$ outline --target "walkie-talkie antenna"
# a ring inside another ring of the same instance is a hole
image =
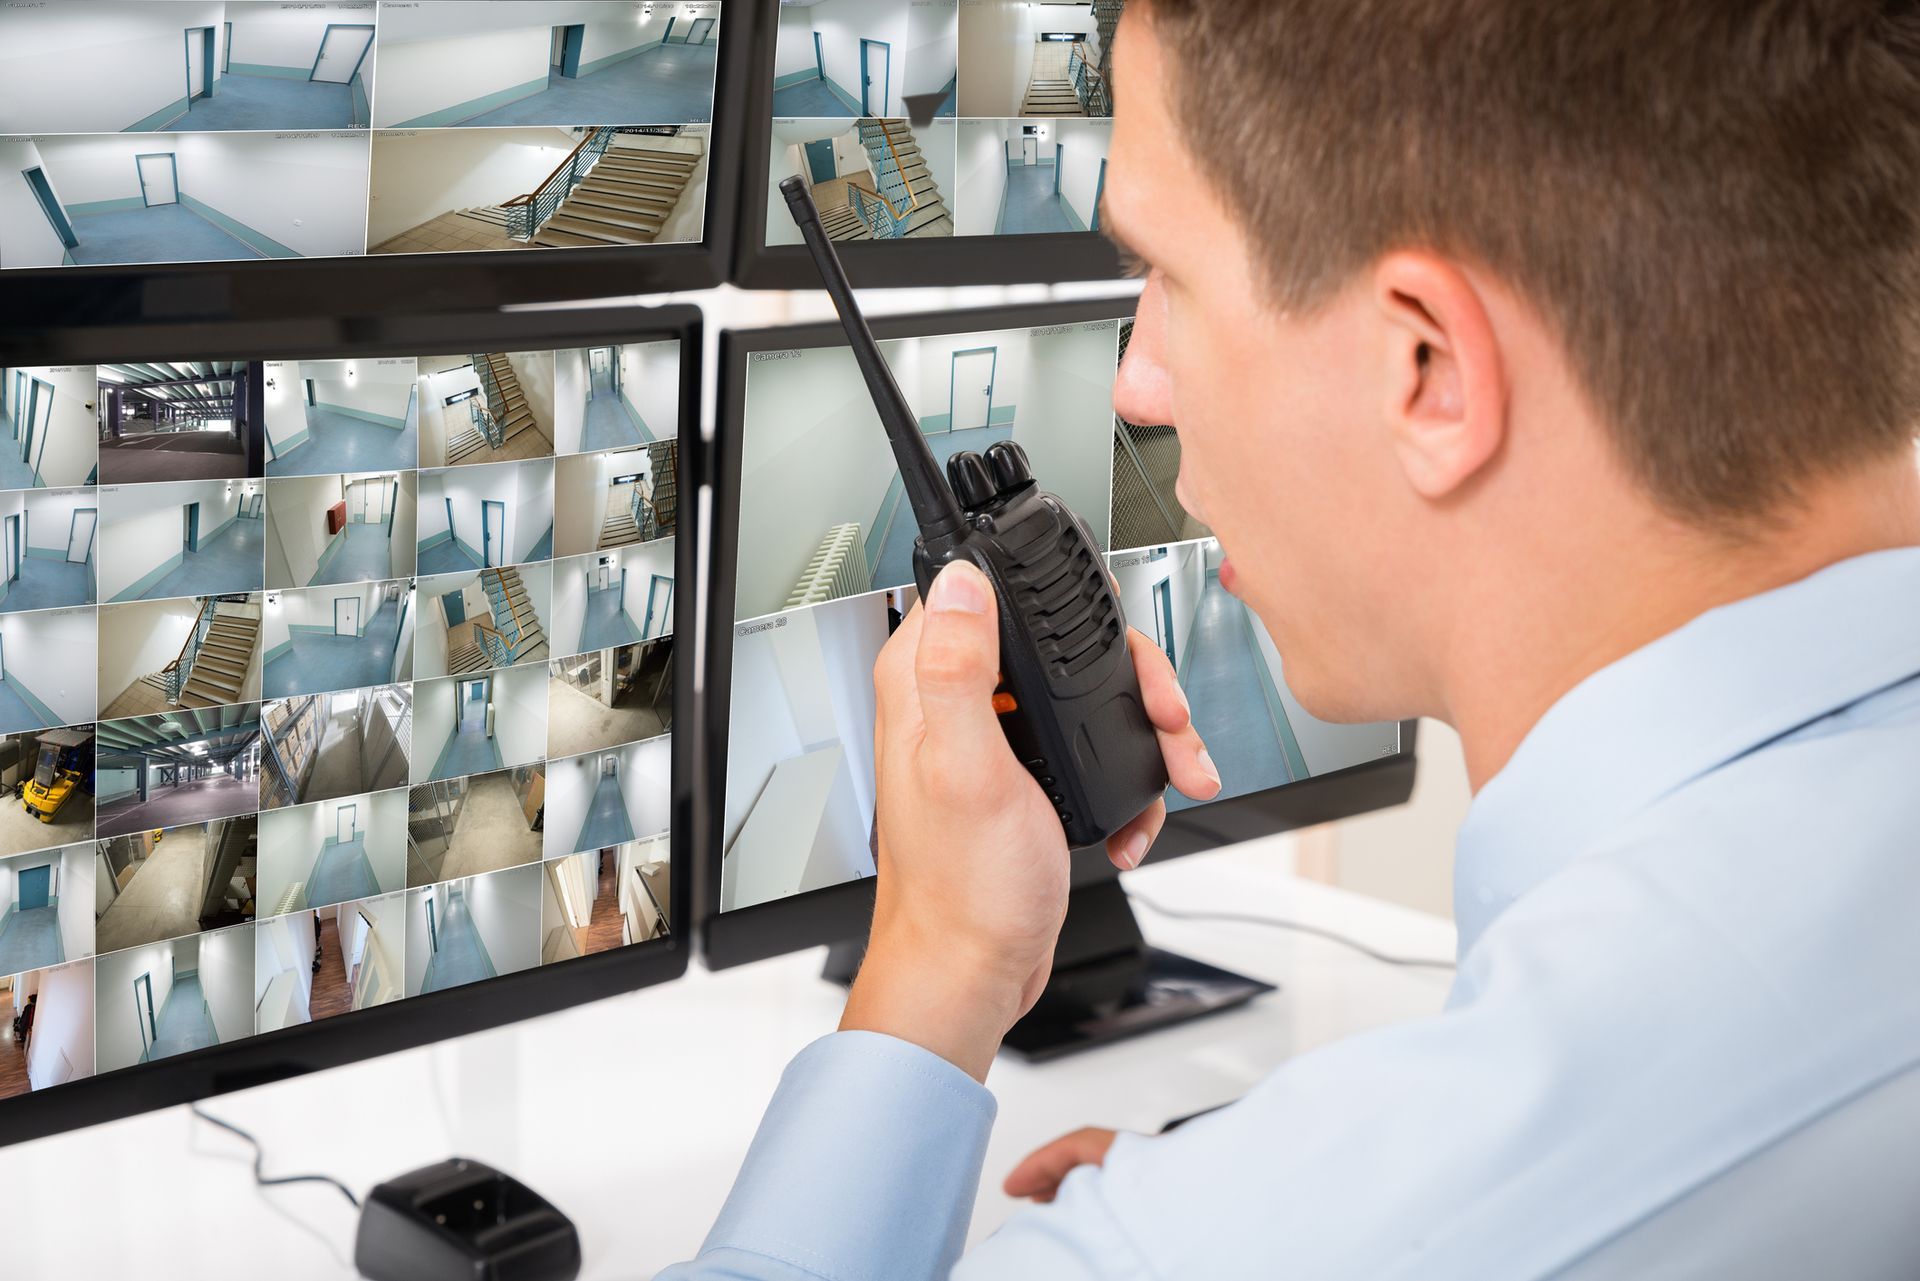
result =
[[[825,233],[809,189],[799,175],[784,179],[779,186],[822,276],[893,449],[907,496],[924,539],[943,537],[963,528],[964,516],[920,430],[918,420],[891,373],[855,301],[842,263]]]

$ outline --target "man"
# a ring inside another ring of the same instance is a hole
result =
[[[1181,499],[1223,542],[1222,581],[1261,615],[1308,710],[1341,721],[1437,715],[1460,730],[1475,799],[1457,848],[1459,974],[1445,1014],[1353,1038],[1285,1063],[1243,1101],[1159,1138],[1080,1133],[1031,1157],[1009,1189],[1045,1200],[960,1259],[993,1107],[983,1081],[1000,1035],[1037,993],[1066,898],[1065,852],[1042,799],[996,736],[994,610],[976,574],[949,567],[879,660],[879,893],[870,949],[841,1026],[793,1061],[702,1256],[677,1278],[1906,1277],[1920,1275],[1920,554],[1920,12],[1912,0],[1398,0],[1157,0],[1131,5],[1116,47],[1118,104],[1102,223],[1149,268],[1116,407],[1182,430]],[[1205,795],[1207,770],[1162,665],[1140,662],[1176,785]],[[1134,865],[1161,819],[1157,808],[1115,844],[1115,861]]]

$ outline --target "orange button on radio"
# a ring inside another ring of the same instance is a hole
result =
[[[992,706],[995,713],[1003,715],[1017,710],[1018,704],[1011,692],[995,692],[992,698]]]

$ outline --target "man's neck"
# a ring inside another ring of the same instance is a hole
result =
[[[1820,482],[1793,512],[1759,532],[1737,536],[1699,530],[1651,514],[1633,531],[1615,525],[1587,562],[1598,570],[1565,573],[1562,591],[1529,603],[1529,615],[1501,634],[1479,625],[1459,647],[1449,685],[1446,719],[1461,733],[1470,785],[1475,793],[1503,767],[1535,724],[1557,701],[1587,677],[1719,606],[1775,590],[1852,557],[1897,547],[1920,546],[1920,468],[1903,459],[1904,467],[1885,465]]]

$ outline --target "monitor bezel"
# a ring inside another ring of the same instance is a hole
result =
[[[705,508],[711,513],[705,670],[700,705],[706,786],[702,847],[695,854],[702,960],[709,969],[720,969],[864,936],[875,901],[872,877],[723,913],[720,908],[723,819],[726,793],[735,582],[738,564],[742,440],[748,361],[755,352],[845,345],[845,336],[832,322],[748,330],[723,330],[719,335],[716,431],[707,459],[711,488]],[[1404,803],[1411,796],[1416,766],[1416,722],[1403,721],[1397,754],[1251,795],[1172,813],[1146,862],[1159,861]],[[1123,319],[1132,311],[1130,298],[1032,304],[871,318],[870,325],[879,340]],[[1076,887],[1116,875],[1102,850],[1075,850],[1073,880]]]
[[[722,105],[740,100],[759,17],[745,0],[723,0],[708,145],[707,209],[701,242],[607,249],[270,259],[255,263],[173,263],[8,269],[0,274],[0,346],[31,345],[47,325],[120,325],[235,320],[269,320],[316,312],[366,315],[441,313],[515,305],[704,290],[722,284],[734,251],[742,154],[749,118]]]
[[[851,241],[835,246],[855,287],[925,287],[1120,279],[1124,272],[1117,248],[1099,233],[1083,232],[903,240],[898,246]],[[772,121],[779,0],[731,0],[754,8],[754,43],[742,72],[747,131],[740,155],[739,205],[730,282],[745,289],[818,289],[818,275],[803,245],[769,247],[764,243],[769,201]]]
[[[681,660],[675,667],[675,727],[671,750],[670,937],[535,967],[460,988],[408,998],[0,1100],[0,1147],[286,1079],[493,1028],[672,980],[685,974],[693,948],[693,862],[702,810],[696,802],[695,662]],[[303,330],[300,346],[287,346],[255,326],[182,326],[104,339],[88,331],[47,331],[36,364],[110,359],[186,359],[215,350],[225,359],[345,358],[395,354],[426,355],[490,349],[542,350],[673,339],[681,341],[679,479],[684,507],[675,546],[675,578],[696,582],[698,559],[702,315],[690,305],[449,317],[368,318]],[[676,592],[674,635],[695,642],[697,594]],[[100,355],[115,342],[118,355]]]

